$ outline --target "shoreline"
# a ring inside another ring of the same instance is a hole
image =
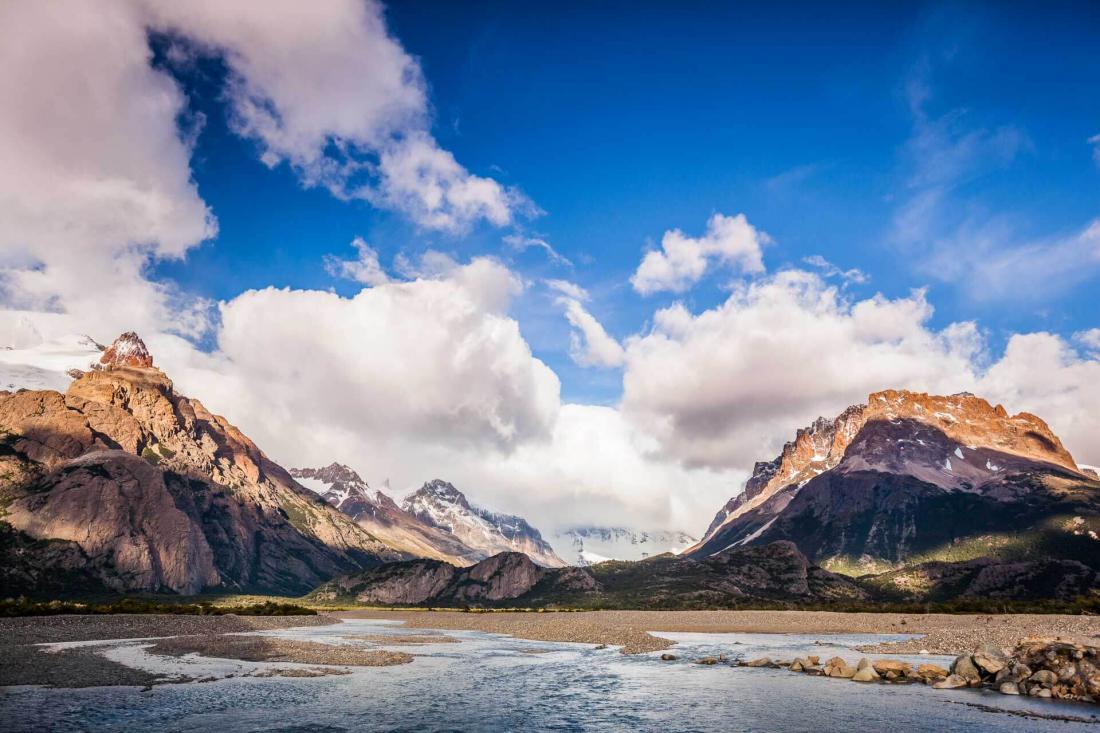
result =
[[[334,612],[336,618],[398,620],[408,627],[483,631],[532,640],[618,645],[627,654],[662,651],[675,643],[651,634],[663,632],[731,633],[866,634],[918,634],[918,639],[901,642],[884,642],[859,649],[864,652],[883,654],[927,654],[957,655],[970,652],[982,643],[1011,648],[1025,638],[1041,637],[1096,644],[1100,641],[1100,617],[1038,614],[1002,615],[971,615],[831,612],[827,611],[600,611],[535,613],[527,612],[393,611],[381,609]]]

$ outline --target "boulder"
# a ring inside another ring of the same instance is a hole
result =
[[[823,669],[824,674],[829,677],[848,678],[852,678],[856,671],[843,659],[839,657],[833,657],[825,662]]]
[[[676,655],[668,653],[664,653],[659,657],[663,661],[675,661],[679,658]]]
[[[772,660],[767,657],[763,657],[748,662],[743,666],[758,668],[765,667],[769,667],[773,665]]]
[[[1052,671],[1048,669],[1043,669],[1033,673],[1028,679],[1029,682],[1047,687],[1053,686],[1058,680],[1057,675]]]
[[[808,655],[806,658],[811,666],[817,666],[820,662],[820,657],[817,655]]]
[[[969,686],[976,686],[980,685],[982,677],[980,672],[973,662],[970,655],[962,655],[957,658],[952,666],[952,673],[966,681]]]
[[[931,686],[935,689],[953,689],[967,687],[969,684],[968,680],[956,674],[951,674],[945,679],[935,683]]]
[[[919,677],[925,680],[937,680],[944,679],[951,673],[946,669],[938,665],[930,663],[925,663],[918,665],[916,672]]]
[[[792,672],[802,672],[804,669],[804,665],[802,659],[797,659],[790,664],[789,669]]]
[[[893,660],[875,660],[872,665],[876,672],[884,676],[891,672],[898,676],[907,675],[913,670],[910,664]]]
[[[1001,650],[989,643],[978,648],[972,657],[973,664],[986,674],[995,674],[1001,671],[1006,665],[1008,660]]]
[[[711,666],[711,665],[715,665],[718,663],[718,659],[715,657],[709,656],[696,660],[696,664]]]
[[[880,678],[872,666],[869,663],[868,665],[860,667],[851,678],[853,681],[860,682],[874,682],[879,680]]]
[[[1020,691],[1018,685],[1013,682],[1002,682],[998,688],[998,690],[1001,694],[1012,695],[1019,695]]]

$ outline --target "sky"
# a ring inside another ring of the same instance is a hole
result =
[[[17,348],[86,333],[105,343],[124,330],[137,329],[178,388],[229,418],[285,466],[349,463],[374,485],[388,480],[396,495],[441,476],[490,508],[518,512],[546,530],[589,524],[701,531],[759,461],[771,459],[798,428],[888,387],[947,393],[968,390],[1047,419],[1081,463],[1100,464],[1100,8],[1095,3],[783,4],[718,8],[711,3],[382,3],[345,0],[225,4],[202,1],[121,0],[107,5],[11,1],[0,9],[0,341]]]

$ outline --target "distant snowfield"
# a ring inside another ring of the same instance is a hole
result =
[[[611,560],[627,560],[634,561],[666,553],[678,554],[688,547],[696,543],[696,539],[683,532],[662,530],[648,531],[637,531],[619,527],[585,527],[559,531],[550,540],[557,554],[569,563],[583,566]]]
[[[101,352],[97,344],[88,337],[75,335],[41,342],[34,345],[18,347],[6,346],[0,348],[0,389],[9,390],[25,389],[65,391],[73,379],[66,373],[71,369],[88,370],[93,362],[98,361]]]

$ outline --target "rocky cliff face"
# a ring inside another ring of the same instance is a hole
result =
[[[1055,557],[1100,556],[1100,544],[1087,541],[1100,522],[1100,484],[1079,469],[1046,423],[1031,414],[1008,415],[1004,409],[969,394],[942,397],[888,390],[871,395],[867,405],[852,407],[834,421],[819,421],[803,432],[771,463],[758,465],[744,492],[719,513],[703,541],[687,552],[703,557],[729,548],[782,540],[792,540],[815,562],[854,573],[892,570],[909,563],[936,560],[970,560],[986,556],[1025,561]],[[1073,526],[1085,528],[1074,535]]]
[[[353,599],[362,603],[386,605],[431,605],[456,606],[486,604],[493,605],[517,600],[564,595],[588,595],[598,591],[598,585],[587,571],[577,568],[548,568],[537,565],[524,553],[506,552],[491,557],[467,568],[457,568],[439,561],[427,560],[393,563],[336,579],[318,588],[312,596],[321,600]]]
[[[291,475],[301,483],[321,494],[323,499],[353,519],[358,525],[390,547],[418,557],[436,559],[460,566],[468,566],[485,557],[485,553],[467,546],[450,533],[427,523],[401,508],[384,492],[371,488],[351,467],[335,463],[319,469],[290,469]]]
[[[543,567],[561,567],[566,564],[542,537],[540,532],[518,516],[494,513],[471,505],[463,494],[449,483],[437,479],[427,483],[404,500],[402,508],[426,524],[448,532],[465,545],[487,557],[503,552],[521,552]]]
[[[109,589],[185,592],[214,588],[300,593],[339,573],[403,558],[303,487],[233,426],[197,401],[178,394],[135,334],[126,334],[104,352],[100,368],[78,376],[63,394],[55,391],[0,392],[0,520],[15,531],[13,542],[56,541],[84,555],[83,569]],[[28,567],[24,575],[50,575],[51,567]]]

